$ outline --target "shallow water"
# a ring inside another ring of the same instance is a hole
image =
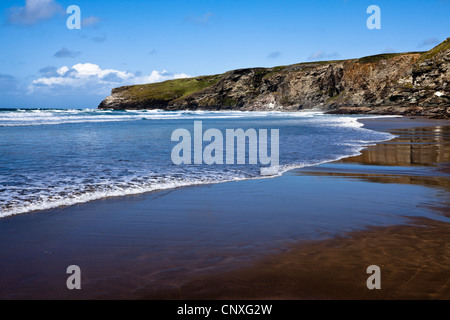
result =
[[[430,164],[449,161],[448,135],[427,130],[396,131],[400,138],[365,149],[362,155],[331,163],[294,170],[274,179],[258,179],[172,189],[131,196],[107,199],[0,219],[0,242],[4,244],[0,251],[0,298],[132,298],[151,297],[158,298],[177,297],[185,283],[195,281],[200,276],[217,275],[226,286],[226,278],[220,278],[222,273],[253,266],[263,258],[285,252],[306,241],[327,239],[376,226],[389,226],[397,224],[408,224],[417,220],[448,224],[449,178],[441,166]],[[77,293],[66,289],[66,267],[74,264],[80,266],[82,273],[82,290]],[[441,261],[436,270],[449,270],[446,261]],[[439,235],[437,240],[445,243],[448,233]],[[272,279],[261,277],[259,281],[269,284]],[[394,241],[392,249],[403,252]],[[425,142],[417,148],[413,146],[416,141]],[[251,283],[244,291],[253,288]]]
[[[174,165],[171,159],[171,150],[178,143],[171,141],[172,131],[180,128],[187,129],[193,134],[194,121],[202,121],[204,131],[210,128],[219,129],[225,137],[225,129],[267,129],[270,139],[270,129],[279,129],[280,165],[276,170],[262,171],[267,175],[277,175],[289,169],[315,165],[356,154],[366,145],[379,141],[391,139],[393,135],[365,129],[357,120],[368,116],[347,116],[325,115],[320,112],[299,112],[293,113],[271,112],[244,112],[234,111],[224,112],[184,111],[168,112],[157,110],[129,111],[95,110],[15,109],[0,109],[0,210],[0,217],[70,205],[113,196],[120,196],[190,185],[230,181],[255,178],[261,178],[261,165],[248,165],[248,151],[245,165]]]

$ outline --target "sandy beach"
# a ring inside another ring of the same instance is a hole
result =
[[[0,299],[450,299],[450,196],[450,121],[406,117],[364,120],[365,128],[392,132],[398,138],[366,148],[361,155],[322,165],[294,170],[276,178],[240,181],[189,187],[97,201],[0,219],[0,241],[4,244],[0,252]],[[66,267],[77,264],[82,269],[82,290],[70,291],[66,288]],[[381,269],[382,290],[368,290],[366,286],[366,267],[377,264]]]

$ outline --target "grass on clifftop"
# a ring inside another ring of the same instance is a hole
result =
[[[408,52],[404,53],[387,53],[369,56],[363,57],[359,59],[358,60],[359,63],[363,64],[372,63],[376,63],[382,60],[386,60],[397,56],[409,54],[421,54],[424,52]]]
[[[206,76],[191,78],[176,79],[157,83],[148,84],[131,86],[126,89],[125,94],[139,100],[144,100],[148,99],[169,101],[185,97],[213,85],[219,81],[221,75],[215,75],[213,76]]]
[[[418,61],[421,61],[432,58],[433,57],[437,54],[439,53],[450,49],[450,38],[447,38],[446,40],[438,45],[432,49],[422,54]]]

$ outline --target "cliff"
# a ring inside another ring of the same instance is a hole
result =
[[[151,84],[128,86],[113,89],[111,95],[100,104],[99,109],[162,109],[169,110],[192,109],[215,110],[277,110],[288,111],[315,108],[334,113],[359,113],[421,115],[439,118],[450,118],[450,38],[429,51],[416,53],[384,54],[348,60],[306,63],[270,68],[253,68],[236,70],[217,75],[173,80]]]

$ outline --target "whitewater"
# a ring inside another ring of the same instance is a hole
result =
[[[392,139],[393,135],[364,128],[358,120],[371,116],[357,116],[328,115],[318,111],[298,112],[200,111],[127,110],[123,111],[87,109],[0,109],[0,218],[13,215],[77,204],[109,197],[116,197],[200,184],[220,183],[248,179],[274,178],[291,169],[317,165],[358,154],[367,145]],[[265,168],[258,165],[174,165],[171,160],[171,150],[176,143],[171,141],[172,131],[181,128],[191,130],[196,120],[201,120],[206,128],[217,128],[223,132],[227,129],[280,129],[280,165],[276,168]]]

